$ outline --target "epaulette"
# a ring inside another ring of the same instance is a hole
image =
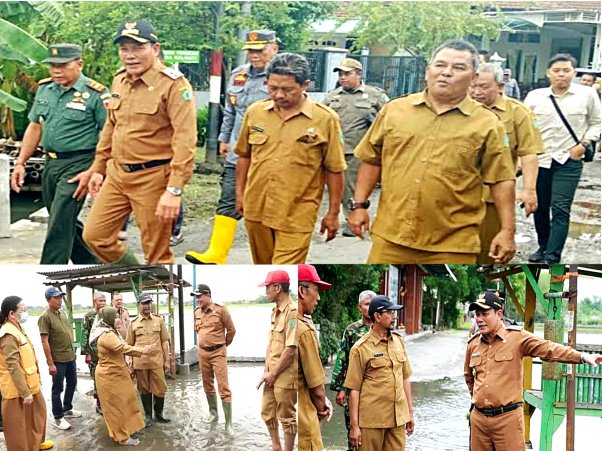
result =
[[[469,343],[476,337],[481,335],[480,331],[478,332],[477,332],[470,337],[467,341],[467,343]]]
[[[366,341],[367,341],[370,336],[370,334],[369,332],[360,337],[354,345],[353,347],[355,347],[359,346]]]
[[[136,316],[129,322],[132,323],[139,319],[140,317],[141,319],[141,315],[140,314]]]
[[[151,313],[151,316],[157,317],[161,319],[163,319],[161,315],[155,313]]]
[[[194,311],[196,312],[198,310],[202,308],[199,306],[197,306]]]
[[[126,68],[124,67],[120,67],[115,73],[115,75],[118,75],[126,71]]]
[[[321,103],[315,102],[315,105],[323,109],[329,113],[337,115],[338,118],[338,115],[332,108],[325,105]]]
[[[45,78],[38,81],[38,85],[48,84],[48,83],[52,82],[52,78],[50,77],[46,78]]]
[[[403,339],[404,337],[404,335],[403,335],[401,330],[397,329],[393,329],[395,330],[392,330],[392,333],[397,335]]]
[[[179,79],[177,78],[183,77],[184,74],[178,70],[172,67],[166,67],[160,72],[166,75],[170,78],[174,80]]]
[[[94,80],[90,79],[86,84],[86,86],[97,92],[102,93],[106,91],[107,87],[104,85]]]
[[[520,331],[523,330],[523,327],[519,325],[508,325],[510,326],[506,326],[506,330]]]

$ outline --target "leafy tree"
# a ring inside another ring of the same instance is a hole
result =
[[[379,294],[382,275],[387,269],[388,265],[316,265],[317,272],[322,279],[333,285],[333,289],[319,293],[322,299],[318,302],[316,310],[312,316],[315,323],[320,325],[320,354],[323,361],[327,361],[329,357],[338,350],[339,341],[346,326],[350,323],[361,319],[361,314],[357,307],[359,293],[365,290],[372,290]]]
[[[419,1],[397,2],[350,2],[341,21],[357,20],[359,25],[355,28],[356,38],[354,46],[357,50],[367,46],[378,44],[391,45],[391,52],[407,49],[426,58],[441,44],[449,39],[465,37],[469,35],[483,36],[494,39],[499,37],[503,24],[500,16],[495,17],[482,15],[486,8],[483,4],[468,2],[423,2]]]

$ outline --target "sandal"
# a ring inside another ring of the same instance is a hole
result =
[[[124,442],[122,441],[119,442],[120,445],[125,446],[135,446],[139,445],[140,441],[138,439],[134,439],[130,438],[128,440]]]

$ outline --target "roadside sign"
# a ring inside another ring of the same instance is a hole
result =
[[[171,64],[177,63],[194,64],[200,62],[200,52],[193,50],[163,50],[164,58],[166,63]]]

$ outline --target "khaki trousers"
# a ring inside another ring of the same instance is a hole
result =
[[[275,387],[264,388],[262,400],[262,418],[269,429],[277,429],[277,423],[276,419],[278,419],[282,425],[284,433],[294,435],[297,433],[296,413],[295,405],[297,401],[297,389],[287,389]]]
[[[252,221],[245,219],[245,226],[247,230],[253,260],[255,264],[304,264],[308,253],[311,240],[312,232],[287,232],[273,229],[265,226],[258,222]]]
[[[500,230],[500,226],[495,204],[486,201],[486,214],[480,228],[480,232],[481,252],[477,259],[478,263],[492,264],[494,263],[493,259],[489,257],[489,249],[492,241]]]
[[[372,264],[391,264],[402,263],[407,264],[418,263],[443,263],[447,264],[454,263],[475,264],[477,255],[464,253],[438,252],[423,251],[403,246],[384,239],[376,235],[372,234],[372,246],[368,258],[367,263]]]
[[[361,428],[361,446],[359,447],[359,451],[404,451],[406,438],[404,425],[393,428]]]
[[[137,388],[140,394],[147,394],[151,393],[157,397],[164,398],[166,393],[167,388],[165,378],[164,367],[159,367],[157,368],[142,370],[135,370],[137,384]]]
[[[525,451],[523,408],[519,408],[494,417],[488,417],[473,409],[470,417],[471,439],[471,451]]]
[[[112,263],[122,257],[126,249],[124,244],[117,237],[125,220],[133,210],[140,232],[146,262],[150,264],[174,263],[174,256],[170,247],[171,226],[160,223],[154,214],[159,200],[166,188],[170,172],[170,164],[130,173],[125,171],[111,159],[108,164],[106,176],[98,197],[93,204],[83,234],[84,240],[93,252],[105,263]]]
[[[199,347],[199,359],[203,388],[206,394],[215,394],[214,379],[217,379],[217,383],[220,397],[223,401],[230,402],[232,398],[228,380],[227,356],[226,346],[225,344],[220,348],[213,351],[207,351]]]
[[[33,394],[33,403],[29,405],[25,405],[22,398],[6,399],[2,399],[2,406],[4,433],[7,450],[12,451],[38,451],[41,443],[45,441],[46,424],[47,418],[46,405],[42,393]]]

